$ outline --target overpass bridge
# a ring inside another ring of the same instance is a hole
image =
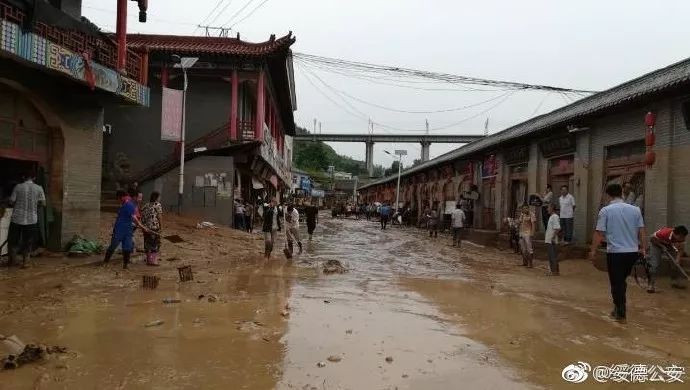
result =
[[[307,140],[330,142],[363,142],[366,146],[366,166],[370,177],[373,176],[373,148],[375,143],[417,143],[421,144],[421,160],[424,162],[429,160],[430,143],[469,143],[480,139],[484,137],[483,135],[446,135],[424,134],[358,134],[336,133],[327,133],[325,134],[313,134],[297,135],[292,138],[296,140],[309,141]]]

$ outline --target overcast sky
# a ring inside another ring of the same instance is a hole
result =
[[[280,37],[291,30],[298,37],[293,51],[337,58],[478,77],[590,90],[602,90],[690,56],[688,48],[690,1],[672,0],[653,2],[646,0],[582,0],[574,1],[532,0],[519,1],[505,0],[267,0],[149,0],[148,23],[138,24],[136,3],[129,2],[129,32],[182,35],[204,34],[194,26],[204,20],[218,26],[232,27],[247,41],[264,41],[273,33]],[[494,104],[486,104],[460,111],[430,114],[405,114],[385,110],[353,100],[348,102],[376,122],[407,129],[423,129],[426,118],[432,127],[441,127],[473,116],[477,117],[437,134],[482,134],[487,116],[491,133],[564,105],[567,98],[556,93],[516,92],[501,104],[483,114],[477,115]],[[327,84],[361,100],[399,110],[428,111],[466,106],[495,97],[496,91],[430,91],[392,86],[311,70]],[[332,102],[311,84],[305,76],[306,70],[297,63],[296,74],[298,105],[296,123],[312,129],[314,117],[322,123],[323,132],[367,132],[367,120],[343,110],[343,101]],[[83,0],[83,14],[103,29],[114,30],[116,0]],[[383,150],[409,149],[410,158],[418,158],[421,149],[417,144],[381,145],[375,147],[375,163],[389,165],[392,160]],[[340,153],[364,160],[364,144],[331,144]],[[431,145],[432,157],[449,151],[453,145]],[[410,84],[403,85],[439,88],[438,84]],[[206,17],[220,1],[220,5],[214,15]]]

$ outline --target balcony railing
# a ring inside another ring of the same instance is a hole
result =
[[[196,139],[186,143],[185,148],[185,155],[191,155],[196,148],[205,148],[208,150],[218,149],[237,142],[247,142],[254,141],[253,121],[238,121],[238,131],[239,139],[235,141],[230,139],[230,123],[225,124]],[[141,183],[159,177],[177,166],[180,158],[179,147],[177,150],[164,158],[148,167],[134,176],[132,180]]]
[[[92,60],[108,68],[117,70],[117,44],[111,39],[104,35],[100,36],[90,35],[79,31],[67,29],[47,24],[37,20],[31,27],[32,32],[49,41],[80,54],[88,54]],[[6,20],[24,27],[27,16],[25,12],[6,1],[0,0],[0,20]],[[127,76],[142,83],[141,64],[141,55],[127,49],[126,68]]]

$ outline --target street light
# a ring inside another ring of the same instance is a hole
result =
[[[179,177],[178,200],[178,212],[181,213],[183,203],[184,181],[185,145],[186,125],[186,97],[188,84],[187,69],[192,67],[199,59],[196,57],[182,57],[175,54],[171,56],[171,60],[174,64],[174,68],[181,68],[182,70],[184,79],[183,88],[182,116],[180,133],[181,135],[180,140],[181,144],[180,151],[180,166]]]
[[[398,165],[398,174],[396,190],[396,196],[395,211],[396,213],[399,207],[399,195],[401,175],[402,157],[407,155],[407,150],[395,150],[393,155],[388,151],[384,150],[384,152],[392,156],[397,156],[399,164]]]

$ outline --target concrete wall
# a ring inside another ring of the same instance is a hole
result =
[[[175,142],[160,141],[161,109],[161,98],[162,88],[159,78],[150,79],[151,95],[150,108],[113,105],[106,106],[104,121],[112,126],[112,133],[105,141],[107,163],[110,168],[119,153],[126,157],[130,165],[130,173],[135,174],[175,152]],[[218,77],[211,77],[190,76],[187,98],[186,139],[192,141],[229,122],[231,102],[231,84]],[[169,80],[169,88],[182,88],[182,76]]]
[[[187,162],[185,166],[185,180],[183,206],[184,213],[196,216],[201,220],[227,225],[231,225],[234,212],[232,194],[234,171],[234,162],[232,157],[201,156]],[[143,184],[142,189],[146,201],[154,190],[161,193],[161,202],[167,211],[177,211],[178,205],[179,171],[176,169],[154,180]],[[210,174],[217,176],[222,173],[226,175],[230,190],[228,194],[219,194],[216,188],[204,188],[195,186],[196,178]]]

